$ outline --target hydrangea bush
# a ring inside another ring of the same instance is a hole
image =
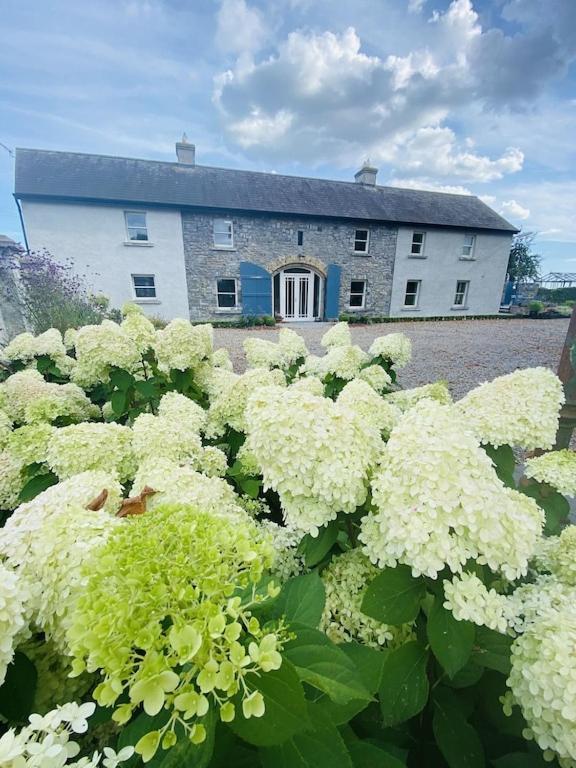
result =
[[[135,306],[127,305],[122,322],[85,326],[62,337],[57,330],[17,336],[0,354],[6,362],[0,396],[0,766],[7,768],[81,766],[240,768],[421,768],[537,768],[546,765],[576,768],[576,529],[569,525],[567,496],[576,494],[576,460],[570,451],[551,451],[564,398],[561,382],[546,368],[519,371],[483,384],[455,403],[444,381],[402,390],[397,372],[411,360],[411,341],[397,332],[381,336],[366,351],[353,344],[349,326],[338,322],[323,337],[324,356],[310,355],[300,335],[282,328],[277,342],[246,338],[246,373],[235,373],[225,350],[214,350],[211,327],[177,319],[158,331]],[[535,451],[521,466],[522,451]]]

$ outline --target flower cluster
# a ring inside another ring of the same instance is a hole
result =
[[[467,560],[474,559],[513,579],[525,573],[542,531],[544,515],[534,500],[503,485],[496,475],[491,462],[454,408],[424,399],[404,414],[392,432],[372,484],[372,498],[377,512],[363,517],[360,537],[371,560],[383,567],[403,563],[410,565],[415,575],[425,574],[433,578],[447,565],[454,573],[461,571]]]
[[[243,345],[247,361],[251,367],[268,369],[279,368],[286,370],[295,363],[307,357],[308,351],[304,339],[298,334],[290,329],[280,329],[277,344],[263,339],[251,337],[244,341]]]
[[[43,463],[46,459],[48,444],[55,430],[49,423],[41,423],[35,424],[31,424],[20,427],[16,429],[11,433],[7,442],[6,450],[19,461],[23,467],[35,463]]]
[[[400,644],[410,639],[411,631],[410,627],[392,627],[365,615],[361,610],[362,599],[368,583],[379,573],[379,569],[370,562],[360,549],[355,548],[335,557],[327,568],[323,571],[322,576],[326,592],[326,600],[320,627],[334,643],[355,641],[374,647]]]
[[[9,416],[4,410],[0,409],[0,452],[7,443],[11,433],[12,429],[12,420]]]
[[[85,423],[72,425],[55,430],[48,443],[47,454],[47,463],[60,479],[65,479],[82,472],[96,470],[117,474],[122,483],[133,476],[136,468],[132,445],[132,432],[130,428],[113,423]]]
[[[13,729],[8,730],[0,739],[0,764],[5,768],[79,768],[95,768],[101,765],[105,768],[114,768],[131,757],[135,750],[131,747],[123,748],[118,754],[110,747],[105,747],[102,754],[96,752],[90,757],[84,757],[76,759],[80,751],[80,746],[73,736],[79,737],[87,731],[88,727],[87,719],[95,712],[95,703],[78,704],[69,702],[52,710],[43,716],[36,714],[30,716],[28,725],[17,732]]]
[[[326,354],[322,357],[314,359],[311,366],[306,364],[304,368],[305,371],[323,378],[330,374],[338,378],[348,381],[359,375],[361,369],[369,360],[368,355],[358,345],[337,345],[329,348]]]
[[[576,452],[571,450],[561,450],[551,452],[535,457],[527,459],[525,465],[525,475],[540,482],[544,482],[552,486],[565,495],[576,496]]]
[[[246,449],[253,455],[261,470],[265,486],[274,489],[280,497],[286,522],[289,527],[317,536],[319,527],[336,517],[338,511],[351,513],[366,500],[369,475],[383,445],[378,428],[347,407],[294,388],[268,387],[256,390],[248,402],[246,421],[249,427]]]
[[[152,323],[148,320],[137,306],[132,304],[130,309],[121,324],[121,329],[132,341],[141,354],[145,354],[149,349],[153,348],[156,338],[156,331]]]
[[[154,513],[135,518],[116,530],[106,544],[97,550],[82,569],[87,585],[77,604],[74,623],[67,634],[76,672],[100,670],[104,679],[94,692],[100,706],[117,706],[113,718],[121,724],[127,722],[140,703],[149,715],[155,715],[164,707],[170,712],[166,725],[143,736],[135,747],[147,762],[161,744],[166,748],[174,743],[176,722],[182,723],[195,743],[205,740],[203,718],[211,707],[219,708],[221,720],[232,721],[236,715],[233,697],[239,693],[244,717],[259,716],[264,713],[264,701],[259,691],[251,690],[255,672],[261,674],[281,667],[281,636],[263,629],[249,610],[253,592],[265,569],[273,563],[273,549],[256,524],[246,517],[242,526],[182,504],[156,507]],[[240,588],[247,597],[231,595]],[[123,691],[127,695],[117,704]]]
[[[213,342],[212,325],[201,325],[193,326],[189,321],[182,319],[174,319],[165,328],[157,332],[154,347],[159,363],[167,369],[174,369],[183,371],[189,369],[196,369],[201,362],[210,358],[213,350]]]
[[[374,340],[369,349],[369,354],[373,357],[380,357],[390,362],[394,367],[399,368],[405,367],[410,361],[412,356],[412,345],[410,339],[403,334],[399,333],[391,333],[379,337]]]
[[[77,364],[72,373],[72,380],[84,388],[88,389],[100,383],[108,382],[111,367],[116,367],[133,372],[141,365],[141,353],[137,345],[129,335],[117,324],[111,321],[106,320],[100,325],[88,325],[81,328],[76,335],[75,346]]]
[[[380,393],[391,387],[392,383],[390,375],[379,365],[368,365],[360,370],[358,374],[358,378],[368,383],[376,392]]]
[[[443,606],[450,610],[458,621],[470,621],[481,626],[486,626],[501,633],[506,633],[513,614],[513,608],[507,597],[498,593],[494,588],[488,589],[478,577],[474,574],[463,572],[452,579],[444,581],[444,589],[446,600]]]
[[[15,637],[25,628],[26,603],[29,599],[29,595],[24,584],[20,580],[12,568],[0,562],[0,687],[4,681],[7,667],[13,657]]]
[[[550,449],[554,443],[558,426],[560,408],[565,399],[562,383],[554,373],[547,368],[537,367],[518,371],[499,377],[472,390],[457,403],[457,408],[482,443],[488,443],[497,447],[504,444],[522,447],[528,450],[539,448]]]
[[[369,423],[376,425],[387,438],[401,416],[400,410],[375,392],[373,388],[366,382],[359,378],[351,381],[346,384],[339,395],[337,401],[340,406],[349,408],[351,412],[361,415]]]
[[[31,363],[36,358],[42,356],[49,356],[63,372],[69,372],[74,364],[74,360],[68,357],[61,333],[56,329],[52,328],[37,336],[27,332],[20,334],[13,338],[3,351],[3,356],[9,361],[20,361],[27,364]]]
[[[322,337],[321,341],[322,347],[329,348],[341,346],[350,346],[352,342],[351,333],[348,324],[345,322],[339,322],[330,328]]]
[[[438,381],[433,383],[414,388],[404,390],[400,390],[385,395],[385,399],[404,412],[415,406],[419,401],[429,399],[447,405],[453,401],[448,388],[447,382],[443,381]]]

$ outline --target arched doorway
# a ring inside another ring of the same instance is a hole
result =
[[[280,315],[284,320],[293,321],[311,321],[321,319],[323,312],[324,289],[322,276],[314,270],[308,267],[294,266],[288,266],[277,272],[273,279],[273,287],[274,313]]]

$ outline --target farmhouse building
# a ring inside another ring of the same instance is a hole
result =
[[[498,311],[514,227],[475,196],[469,196],[376,185],[377,170],[364,164],[351,183],[196,165],[194,145],[184,140],[176,145],[177,163],[30,149],[17,149],[15,196],[21,208],[29,249],[46,249],[58,260],[73,260],[79,272],[88,276],[92,289],[107,294],[115,307],[130,299],[141,303],[147,312],[165,317],[189,316],[193,320],[224,319],[275,313],[287,320],[307,321],[337,318],[341,313],[405,317],[494,314]]]

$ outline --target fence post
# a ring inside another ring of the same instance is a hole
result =
[[[559,426],[556,438],[555,449],[561,449],[569,447],[573,431],[576,427],[576,358],[572,353],[572,349],[576,343],[576,304],[573,309],[558,369],[558,375],[563,384],[567,403],[561,409]]]

